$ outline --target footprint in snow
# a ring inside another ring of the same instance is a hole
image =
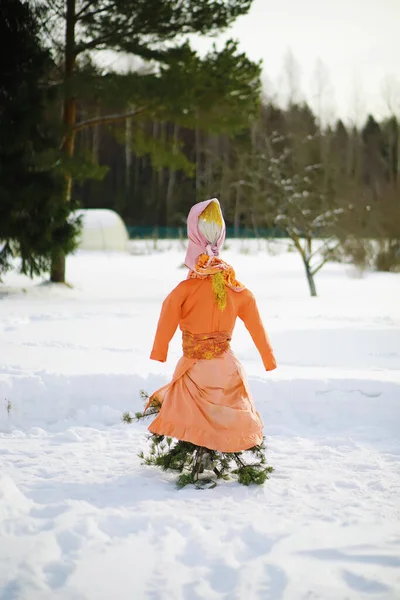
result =
[[[257,597],[263,600],[282,600],[284,596],[284,592],[288,582],[288,577],[282,569],[272,564],[266,564],[264,570],[264,574],[259,585]]]
[[[77,551],[82,547],[83,541],[83,537],[72,531],[64,530],[66,531],[61,531],[56,534],[56,539],[61,551],[62,556],[71,555],[76,555]]]
[[[216,592],[230,594],[234,591],[238,584],[239,578],[239,568],[233,568],[223,563],[224,562],[213,561],[210,575],[206,578],[209,580],[211,586]]]
[[[310,556],[323,561],[334,561],[352,563],[360,563],[371,564],[377,566],[392,567],[398,569],[400,566],[400,558],[392,555],[374,554],[351,554],[335,548],[322,548],[320,549],[302,551],[298,551],[297,554],[301,555]]]
[[[273,547],[285,537],[287,536],[281,535],[274,537],[255,530],[252,526],[247,526],[239,533],[235,533],[240,537],[241,542],[245,544],[244,553],[249,558],[254,558],[266,555],[270,553]]]
[[[342,575],[344,580],[349,587],[357,592],[361,592],[364,594],[379,594],[392,592],[394,594],[394,590],[383,584],[378,581],[361,576],[347,570],[343,570]]]
[[[75,569],[76,566],[71,563],[67,562],[64,557],[60,562],[56,561],[47,563],[43,568],[44,573],[48,584],[51,589],[58,589],[64,586],[68,578]]]

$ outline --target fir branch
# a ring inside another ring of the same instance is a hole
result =
[[[239,483],[246,485],[254,484],[261,485],[272,471],[272,467],[266,466],[265,449],[264,442],[247,450],[233,453],[221,452],[203,447],[184,440],[174,440],[170,437],[151,433],[148,437],[150,441],[150,449],[147,455],[140,451],[139,456],[145,465],[158,467],[165,471],[173,471],[180,474],[176,482],[178,490],[190,484],[199,489],[210,489],[215,487],[220,479],[225,480],[229,479],[231,475],[235,475]],[[136,413],[135,418],[139,420],[145,417],[158,414],[162,404],[157,397],[153,397],[149,405],[150,396],[142,389],[139,395],[148,407],[148,412]],[[123,422],[130,423],[135,419],[127,412],[122,415]],[[252,460],[246,463],[245,456],[252,456]]]
[[[140,456],[146,465],[159,467],[164,471],[173,471],[181,473],[176,482],[178,489],[190,484],[200,489],[214,487],[219,479],[227,480],[232,475],[236,475],[238,482],[247,485],[253,484],[260,485],[265,482],[269,475],[273,470],[271,466],[266,466],[264,445],[254,447],[246,451],[235,453],[225,453],[212,450],[183,441],[166,440],[164,436],[152,435],[149,456],[144,456],[142,452]],[[249,451],[256,458],[252,463],[246,463],[241,457]],[[205,470],[215,474],[217,480],[204,474]],[[232,469],[232,460],[236,463],[236,469]]]
[[[64,19],[65,19],[65,11],[62,10],[59,6],[57,2],[53,0],[47,0],[47,4],[53,14],[56,14],[59,18]],[[49,18],[53,18],[51,12]]]
[[[133,418],[129,411],[127,411],[123,413],[121,417],[121,421],[124,423],[130,424],[133,422]]]
[[[117,30],[110,30],[105,34],[93,39],[89,42],[84,43],[84,41],[76,46],[76,54],[78,54],[89,51],[94,49],[98,50],[103,49],[100,47],[117,33]]]
[[[75,15],[75,22],[79,21],[81,19],[82,15],[84,15],[87,9],[91,7],[92,5],[96,4],[96,0],[88,0],[88,1]],[[108,6],[107,8],[100,9],[101,11],[108,10]]]
[[[83,129],[87,128],[92,127],[99,124],[106,124],[120,121],[132,118],[145,111],[148,108],[145,106],[132,111],[123,114],[111,115],[106,115],[97,117],[83,121],[77,123],[74,128],[75,133]]]
[[[141,412],[136,412],[135,415],[135,420],[138,421],[145,418],[155,415],[156,415],[159,413],[159,409],[158,408],[151,410],[145,412],[147,413]]]
[[[84,14],[80,14],[80,16],[76,18],[76,21],[80,21],[82,22],[96,16],[109,10],[109,7],[105,7],[100,9],[89,12]]]

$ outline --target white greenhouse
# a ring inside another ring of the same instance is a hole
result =
[[[77,212],[82,218],[82,227],[79,244],[79,249],[90,250],[101,250],[126,251],[129,237],[126,227],[123,220],[116,212],[106,209],[85,209]]]

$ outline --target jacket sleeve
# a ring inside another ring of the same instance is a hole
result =
[[[150,355],[150,359],[162,362],[166,361],[170,342],[175,333],[180,321],[181,311],[181,307],[184,299],[181,292],[180,285],[167,296],[163,303],[158,323],[152,350]]]
[[[261,356],[265,369],[268,371],[274,370],[277,366],[276,362],[270,342],[263,325],[254,296],[250,293],[244,302],[239,312],[239,316],[243,321],[252,338],[255,345]]]

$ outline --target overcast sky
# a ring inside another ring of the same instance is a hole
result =
[[[340,116],[347,121],[360,122],[369,111],[380,117],[388,112],[387,103],[391,103],[400,114],[400,0],[254,0],[249,14],[237,20],[227,33],[217,38],[219,44],[230,36],[239,40],[241,48],[254,60],[263,59],[265,88],[268,94],[278,97],[283,101],[287,100],[288,88],[283,77],[285,58],[290,51],[299,66],[300,91],[317,109],[318,86],[315,74],[318,59],[323,64],[320,88],[323,92],[321,96],[323,117]],[[213,42],[195,39],[193,44],[200,50],[206,50]]]

